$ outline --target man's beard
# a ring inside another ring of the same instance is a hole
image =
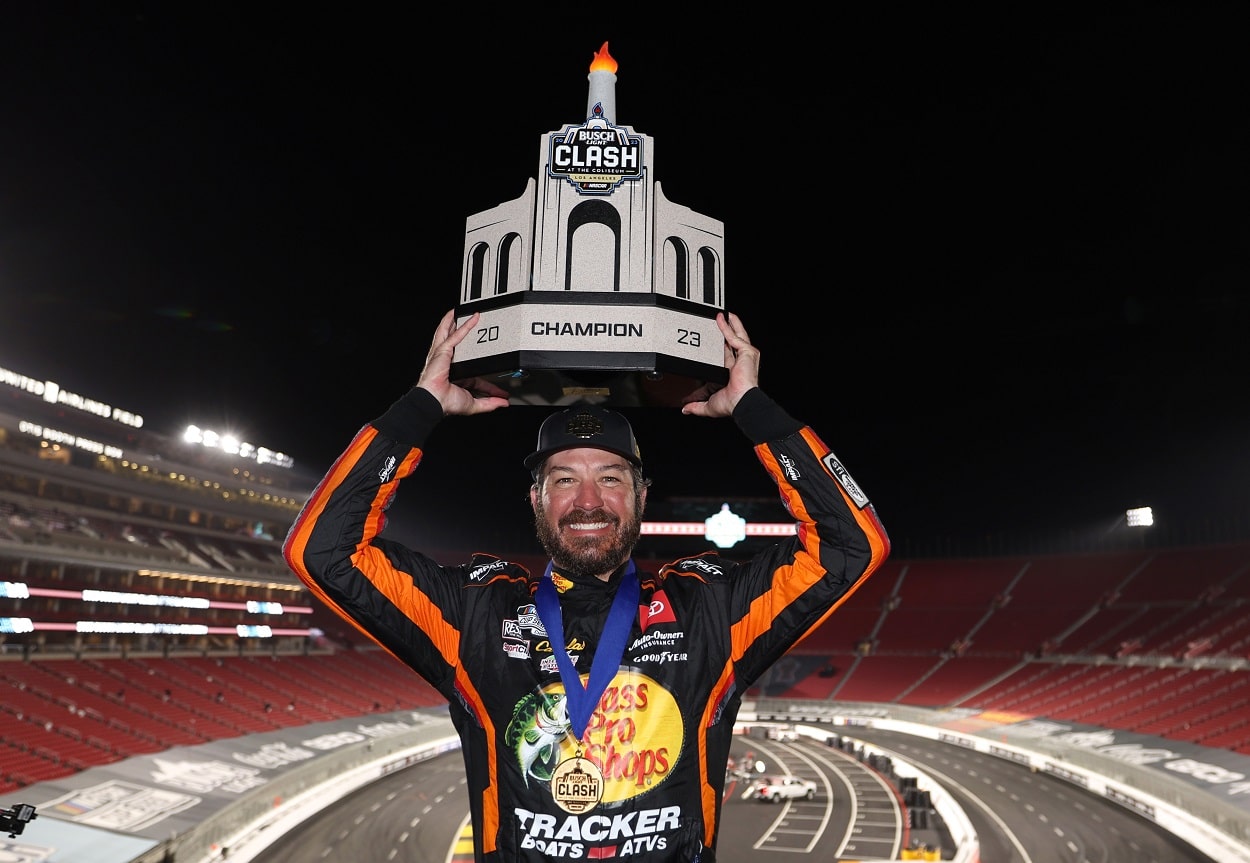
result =
[[[564,573],[591,576],[608,575],[629,557],[640,536],[642,517],[639,505],[635,506],[633,516],[624,522],[603,510],[572,513],[563,519],[561,525],[552,527],[546,519],[541,497],[535,503],[535,524],[538,539],[558,570]],[[565,541],[559,527],[578,521],[587,522],[607,521],[614,525],[614,533],[606,538],[599,536],[573,537],[571,541]]]

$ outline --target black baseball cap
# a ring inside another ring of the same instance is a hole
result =
[[[588,447],[600,449],[620,455],[636,466],[642,466],[640,452],[630,424],[622,414],[603,407],[582,405],[571,407],[548,416],[540,426],[536,451],[525,458],[522,463],[532,473],[551,454],[571,448]]]

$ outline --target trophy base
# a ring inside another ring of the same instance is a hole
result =
[[[551,406],[566,406],[578,404],[597,404],[616,407],[643,406],[678,407],[724,385],[729,379],[725,367],[707,367],[654,355],[638,359],[637,364],[611,365],[627,360],[617,354],[608,358],[599,355],[562,354],[554,355],[537,352],[518,352],[505,356],[453,364],[451,377],[459,382],[469,378],[483,378],[506,390],[512,403]]]
[[[457,308],[458,325],[474,312],[482,314],[473,334],[459,345],[449,373],[454,382],[480,377],[506,390],[512,403],[557,406],[584,404],[675,407],[700,398],[728,382],[728,370],[723,366],[724,340],[712,319],[716,310],[685,301],[649,294],[530,291],[480,300]]]

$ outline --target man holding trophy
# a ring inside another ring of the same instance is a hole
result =
[[[468,774],[476,859],[484,863],[622,857],[643,861],[713,862],[732,727],[744,692],[774,661],[832,612],[888,556],[889,541],[865,495],[814,430],[791,417],[758,387],[759,354],[736,315],[716,317],[725,345],[728,384],[680,409],[686,416],[734,418],[799,524],[797,533],[742,564],[706,552],[670,563],[655,573],[640,571],[631,558],[647,497],[644,457],[623,414],[598,406],[575,406],[550,414],[540,428],[535,452],[525,460],[538,535],[551,558],[545,572],[531,572],[508,560],[479,553],[459,566],[445,566],[382,535],[386,506],[423,457],[425,440],[444,416],[468,417],[508,406],[502,390],[487,381],[452,382],[448,375],[456,348],[477,322],[473,315],[457,328],[452,311],[440,322],[417,385],[357,434],[303,509],[283,547],[290,566],[317,596],[430,682],[448,699]]]
[[[611,124],[600,93],[588,122],[553,137],[552,156],[583,166],[545,179],[566,199],[543,208],[568,222],[539,230],[569,245],[550,257],[524,236],[532,193],[470,226],[462,303],[439,321],[417,383],[356,434],[309,499],[283,545],[286,561],[314,595],[433,685],[447,700],[466,766],[476,861],[495,863],[625,858],[646,863],[713,863],[734,726],[744,693],[775,661],[832,613],[888,557],[889,541],[868,498],[819,435],[771,399],[759,386],[760,355],[737,316],[720,311],[717,231],[689,215],[661,214],[654,223],[675,225],[669,251],[701,245],[662,295],[639,293],[616,242],[645,253],[611,199],[575,197],[629,194],[621,163],[637,168],[647,157],[646,140]],[[733,418],[798,524],[796,533],[741,563],[704,551],[645,572],[633,558],[650,487],[644,456],[626,416],[606,404],[631,404],[645,386],[667,376],[681,383],[670,391],[672,409],[690,417]],[[384,535],[386,508],[422,461],[431,432],[447,417],[468,418],[510,405],[544,403],[561,406],[540,423],[535,450],[523,460],[538,539],[551,559],[542,572],[484,552],[449,566]],[[572,275],[605,256],[619,265],[596,270],[610,287],[601,291]],[[541,290],[516,289],[518,264],[531,264]],[[604,139],[629,149],[617,159],[592,152]],[[644,377],[627,398],[618,393],[619,374]],[[591,338],[577,321],[594,319],[606,334]],[[618,377],[589,385],[582,373],[606,371]]]

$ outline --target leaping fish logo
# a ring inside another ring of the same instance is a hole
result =
[[[560,744],[571,727],[564,695],[536,692],[528,695],[517,704],[506,732],[506,739],[513,749],[527,785],[530,777],[548,783],[560,761]]]

